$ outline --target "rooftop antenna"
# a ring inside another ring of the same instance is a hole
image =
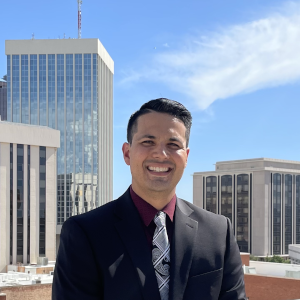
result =
[[[81,6],[82,2],[81,0],[77,0],[78,4],[78,39],[81,39]]]

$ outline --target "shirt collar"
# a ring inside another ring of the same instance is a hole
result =
[[[145,225],[146,226],[150,226],[149,225],[154,218],[158,210],[144,200],[133,191],[132,186],[130,186],[130,194],[133,201]],[[176,199],[176,195],[174,195],[170,202],[161,210],[167,214],[172,222],[173,222],[174,213],[175,211]]]

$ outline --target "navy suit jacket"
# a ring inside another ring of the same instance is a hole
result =
[[[142,225],[142,221],[136,208],[133,203],[128,189],[120,198],[87,213],[69,218],[62,227],[61,238],[54,274],[52,300],[149,300],[160,300],[160,296],[154,269],[152,263],[151,252]],[[171,270],[169,300],[246,300],[242,265],[238,248],[229,220],[223,216],[208,212],[181,199],[177,198],[174,222],[174,229],[171,250]]]

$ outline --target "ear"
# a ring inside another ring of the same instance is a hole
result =
[[[122,147],[123,156],[124,160],[127,165],[130,165],[130,144],[126,142],[125,142]]]
[[[187,163],[190,150],[188,147],[186,150],[187,157],[186,155],[186,159],[185,168],[187,165]]]

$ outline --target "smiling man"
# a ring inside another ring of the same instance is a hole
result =
[[[122,148],[125,163],[130,166],[132,177],[132,184],[120,198],[88,213],[68,219],[63,225],[53,284],[52,300],[70,300],[76,299],[94,300],[98,299],[123,300],[245,300],[243,273],[239,252],[229,220],[222,216],[213,214],[181,199],[176,196],[176,187],[182,176],[187,163],[189,152],[188,144],[192,119],[190,112],[180,103],[162,98],[147,102],[130,117],[127,129],[127,141]]]

